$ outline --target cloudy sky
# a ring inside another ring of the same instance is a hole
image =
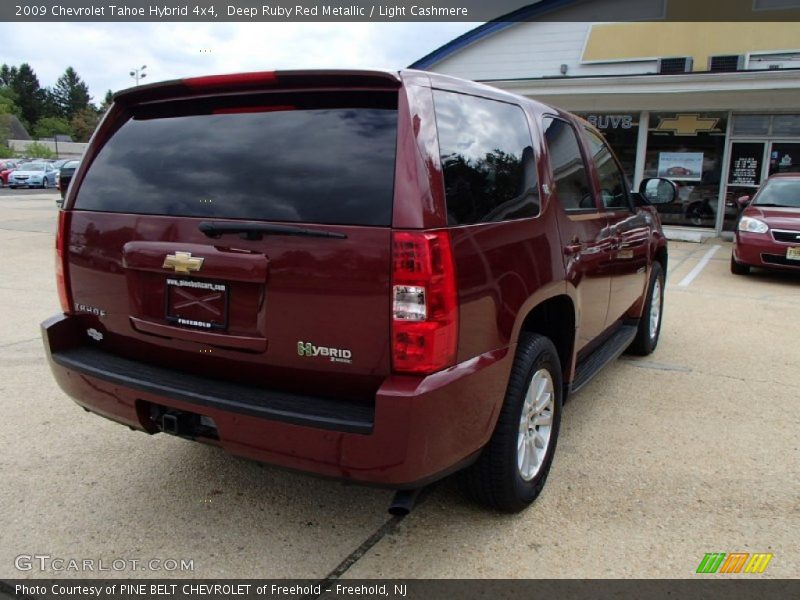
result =
[[[129,73],[134,66],[147,65],[145,83],[188,76],[245,71],[296,68],[363,67],[400,68],[474,27],[479,23],[132,23],[0,23],[0,63],[15,65],[28,62],[36,73],[42,86],[52,86],[68,66],[72,66],[89,86],[93,100],[99,104],[108,88],[114,91],[134,85]]]

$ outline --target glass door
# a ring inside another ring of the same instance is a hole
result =
[[[727,176],[724,207],[723,230],[728,231],[733,231],[738,220],[740,208],[736,200],[742,196],[753,196],[765,175],[767,142],[761,141],[732,141],[730,151],[730,159]]]

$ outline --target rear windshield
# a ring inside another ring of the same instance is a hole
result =
[[[236,100],[193,100],[137,109],[104,146],[90,168],[77,195],[75,209],[129,213],[297,222],[385,226],[391,223],[396,136],[397,93],[341,93],[293,95],[283,94]]]

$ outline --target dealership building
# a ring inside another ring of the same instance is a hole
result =
[[[779,10],[774,21],[680,22],[670,19],[666,0],[642,0],[635,4],[637,11],[662,11],[660,21],[643,12],[638,22],[597,22],[575,21],[568,2],[559,2],[561,12],[537,15],[537,5],[472,30],[416,61],[411,67],[478,81],[578,113],[599,128],[607,137],[636,186],[644,177],[667,176],[679,185],[679,199],[659,209],[671,238],[696,239],[731,232],[737,219],[736,197],[752,194],[764,178],[776,172],[800,171],[800,23],[792,20],[781,21]],[[751,0],[746,7],[758,9],[760,19],[770,14],[770,0]]]

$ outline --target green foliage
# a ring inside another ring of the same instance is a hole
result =
[[[72,67],[68,67],[63,75],[58,80],[52,93],[57,107],[61,115],[69,120],[73,118],[77,112],[89,108],[90,104],[90,97],[87,84],[81,80],[81,79]]]
[[[57,98],[50,88],[45,88],[41,90],[40,98],[41,96],[41,102],[40,106],[41,108],[40,119],[50,117],[62,117],[63,115]]]
[[[9,86],[17,96],[17,103],[21,110],[22,114],[22,119],[28,129],[35,124],[42,115],[46,97],[45,91],[41,88],[38,78],[32,68],[27,63],[23,63],[15,72]]]
[[[16,76],[18,68],[4,64],[0,68],[0,86],[11,86],[11,83]]]
[[[74,140],[80,142],[88,142],[99,122],[100,114],[90,108],[85,108],[78,111],[73,117],[70,123]]]
[[[11,158],[16,156],[16,153],[9,148],[5,143],[0,143],[0,157],[5,158]]]
[[[0,114],[9,114],[21,117],[21,111],[16,102],[16,97],[13,91],[7,87],[0,87]]]
[[[39,120],[34,128],[33,136],[37,138],[43,138],[52,137],[58,134],[71,135],[71,128],[70,124],[67,120],[60,117],[44,117]]]
[[[102,113],[108,110],[113,101],[113,92],[109,89],[106,93],[103,102],[98,110]]]
[[[30,64],[24,63],[19,66],[0,65],[0,114],[12,114],[17,116],[33,137],[51,137],[58,134],[70,135],[73,139],[88,140],[95,128],[98,120],[97,109],[91,102],[88,86],[72,67],[68,67],[53,88],[42,88]],[[111,91],[105,96],[108,101]]]
[[[55,153],[47,146],[38,142],[32,142],[26,146],[24,155],[33,158],[43,158],[47,159],[51,158],[55,158]]]

